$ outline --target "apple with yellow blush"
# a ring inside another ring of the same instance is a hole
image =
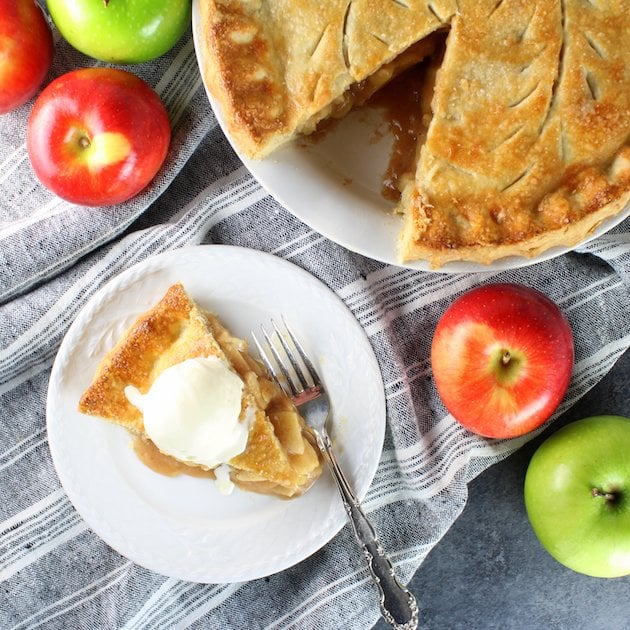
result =
[[[574,356],[573,336],[568,320],[557,305],[542,292],[524,285],[512,283],[492,283],[473,288],[459,297],[447,308],[437,325],[432,342],[431,363],[436,386],[445,406],[455,419],[474,433],[493,438],[511,438],[530,432],[545,422],[558,406],[565,394],[571,378]]]
[[[34,172],[43,184],[63,199],[77,204],[91,206],[106,206],[121,203],[135,196],[151,182],[164,162],[169,148],[171,132],[168,116],[161,99],[149,85],[137,76],[124,70],[112,68],[85,68],[69,72],[57,78],[44,89],[35,102],[27,126],[27,150]]]

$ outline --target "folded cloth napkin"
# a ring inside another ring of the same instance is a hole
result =
[[[25,126],[32,102],[0,119],[0,554],[0,628],[367,628],[378,619],[375,593],[348,525],[319,552],[284,572],[247,583],[208,585],[185,582],[150,572],[116,553],[92,533],[68,500],[55,473],[47,445],[45,403],[50,368],[64,334],[82,306],[108,279],[153,254],[203,243],[233,244],[266,251],[295,263],[323,281],[346,303],[366,332],[382,369],[387,406],[387,430],[379,468],[363,504],[405,583],[465,507],[468,481],[517,449],[532,435],[508,441],[485,440],[464,430],[445,412],[432,382],[429,361],[431,333],[442,312],[463,290],[490,281],[513,281],[536,287],[556,301],[567,315],[575,335],[576,357],[573,379],[560,412],[572,405],[609,370],[630,343],[630,221],[570,254],[518,270],[454,275],[418,272],[370,260],[334,244],[299,221],[267,195],[237,159],[219,128],[204,93],[191,40],[187,38],[173,51],[158,61],[130,68],[158,89],[167,107],[174,131],[167,163],[152,185],[132,201],[112,208],[88,209],[65,203],[40,186],[31,171],[25,148]],[[53,75],[93,63],[58,40]]]

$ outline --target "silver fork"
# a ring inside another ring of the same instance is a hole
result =
[[[330,400],[316,370],[293,332],[282,318],[285,330],[284,335],[272,320],[273,331],[270,336],[262,326],[262,333],[270,352],[266,352],[252,331],[251,335],[263,362],[278,385],[291,398],[309,425],[318,447],[334,478],[356,537],[362,548],[373,580],[379,590],[381,615],[391,626],[403,630],[414,630],[418,625],[418,607],[414,597],[397,579],[391,562],[386,555],[378,540],[374,529],[361,508],[358,500],[337,461],[327,429],[327,425],[330,415]],[[282,350],[272,341],[274,334],[278,340]]]

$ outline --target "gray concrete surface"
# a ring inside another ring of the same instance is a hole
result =
[[[584,417],[608,413],[630,417],[630,351],[626,353],[604,379],[542,434],[504,461],[487,470],[470,484],[468,502],[464,512],[429,555],[410,583],[421,607],[421,628],[425,630],[630,630],[630,576],[613,579],[592,578],[571,571],[554,560],[539,544],[528,522],[523,501],[523,482],[528,463],[536,447],[553,432],[568,422]],[[381,620],[374,630],[385,630],[388,626]]]

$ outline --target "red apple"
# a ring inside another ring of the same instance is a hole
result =
[[[33,169],[42,183],[59,196],[74,203],[92,206],[112,205],[129,199],[144,189],[157,173],[166,156],[170,141],[170,125],[166,111],[158,95],[142,80],[130,72],[112,68],[85,68],[62,75],[47,86],[36,100],[27,125],[27,149]]]
[[[488,437],[501,438],[515,437],[531,431],[546,421],[561,402],[569,384],[574,358],[573,336],[568,321],[555,303],[537,290],[519,284],[490,284],[472,289],[453,302],[438,322],[432,343],[431,363],[437,389],[447,409],[463,425],[475,433]]]
[[[44,14],[34,0],[0,0],[0,114],[7,113],[28,101],[42,84],[52,64],[54,49],[51,30]]]

